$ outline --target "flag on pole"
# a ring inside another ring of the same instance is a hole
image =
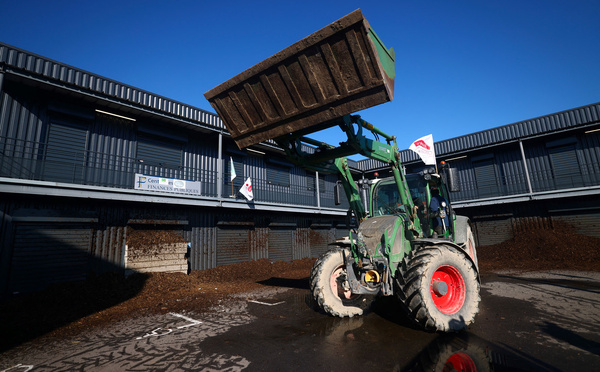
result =
[[[252,189],[251,180],[252,179],[248,178],[240,190],[240,194],[241,192],[249,201],[253,200],[253,193]]]
[[[230,170],[231,176],[230,181],[233,181],[236,177],[237,176],[236,173],[233,160],[231,156],[230,158]]]
[[[432,134],[422,137],[415,141],[410,145],[409,149],[417,153],[426,165],[436,165],[436,159]]]

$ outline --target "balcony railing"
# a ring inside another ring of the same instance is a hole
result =
[[[157,163],[149,164],[140,159],[90,151],[71,151],[67,149],[48,149],[46,144],[40,142],[24,141],[0,136],[0,177],[59,182],[75,184],[128,189],[134,189],[135,173],[148,175],[201,182],[201,197],[218,197],[218,175],[216,170]],[[267,179],[252,178],[255,201],[299,205],[338,208],[349,208],[346,200],[340,207],[333,204],[333,182],[323,183],[318,193],[315,187],[296,185],[282,186],[270,183]],[[573,174],[556,176],[551,169],[534,171],[529,174],[532,192],[538,192],[595,186],[600,185],[599,162],[573,169]],[[484,184],[479,184],[474,180],[470,182],[461,181],[461,191],[453,195],[453,200],[457,201],[523,194],[529,193],[526,174],[521,173],[498,178],[495,183],[488,181]],[[222,176],[223,182],[222,197],[228,198],[232,192],[231,181]],[[244,198],[238,192],[239,186],[233,188],[234,198]],[[222,170],[229,165],[224,160]],[[241,178],[246,176],[237,175]]]
[[[590,163],[584,167],[573,169],[573,173],[566,175],[557,175],[550,169],[536,171],[528,173],[531,184],[531,192],[535,193],[540,192],[597,186],[600,186],[600,172],[585,172],[585,169],[600,169],[600,163]],[[469,182],[461,181],[461,188],[460,192],[454,193],[452,197],[453,201],[473,200],[492,197],[525,194],[530,192],[527,182],[527,176],[523,173],[497,178],[495,183],[487,182],[483,185],[474,180]]]
[[[0,136],[0,177],[24,179],[127,189],[134,189],[135,174],[140,174],[192,181],[197,181],[201,183],[200,197],[218,197],[218,175],[216,170],[157,163],[149,164],[140,159],[90,151],[71,151],[64,149],[53,149],[49,152],[45,143],[19,140]],[[345,209],[349,206],[346,200],[340,207],[333,204],[333,185],[329,185],[317,195],[316,189],[298,185],[281,186],[270,184],[267,179],[252,178],[254,201],[298,205],[328,207]],[[223,178],[222,197],[227,198],[232,193],[231,180]],[[238,192],[239,185],[233,188],[234,198],[245,198]],[[228,165],[223,161],[223,169]],[[243,174],[237,177],[244,178]]]

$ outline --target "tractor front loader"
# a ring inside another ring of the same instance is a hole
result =
[[[395,136],[389,135],[352,113],[393,99],[394,71],[394,51],[385,47],[358,9],[204,94],[220,116],[239,147],[243,148],[272,139],[286,152],[287,158],[307,169],[339,175],[336,193],[343,189],[358,227],[350,231],[348,237],[317,259],[311,272],[310,285],[313,297],[324,311],[332,316],[349,317],[363,314],[377,296],[396,296],[408,317],[426,330],[447,332],[462,330],[474,321],[480,300],[476,250],[468,219],[455,214],[449,202],[449,191],[457,187],[452,169],[445,166],[427,168],[417,174],[404,173]],[[392,177],[355,182],[348,166],[346,156],[358,154],[383,163],[390,169]],[[345,133],[347,140],[335,146],[306,137],[336,125]],[[375,139],[366,138],[369,132]]]

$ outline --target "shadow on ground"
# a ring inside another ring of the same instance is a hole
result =
[[[144,286],[148,276],[141,274],[135,274],[126,278],[121,274],[112,273],[91,277],[84,281],[57,284],[52,285],[41,291],[27,294],[21,294],[4,299],[0,304],[0,334],[0,352],[8,350],[28,341],[54,331],[60,332],[60,328],[85,317],[116,305],[136,296]],[[103,321],[111,322],[110,317]]]
[[[297,279],[293,279],[273,277],[266,280],[256,282],[257,283],[268,286],[299,289],[304,289],[309,290],[309,278]]]

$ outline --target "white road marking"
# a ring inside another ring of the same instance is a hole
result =
[[[188,324],[181,326],[177,327],[178,329],[185,328],[197,325],[202,323],[202,321],[196,320],[188,317],[181,314],[173,313],[168,313],[171,315],[182,318],[190,322],[192,324]]]
[[[0,372],[27,372],[32,370],[34,366],[32,365],[27,365],[17,364],[17,365],[1,371]]]
[[[259,304],[269,306],[273,306],[281,304],[282,304],[286,301],[283,301],[275,303],[268,303],[260,301],[252,300],[248,300],[248,302],[256,303]]]

